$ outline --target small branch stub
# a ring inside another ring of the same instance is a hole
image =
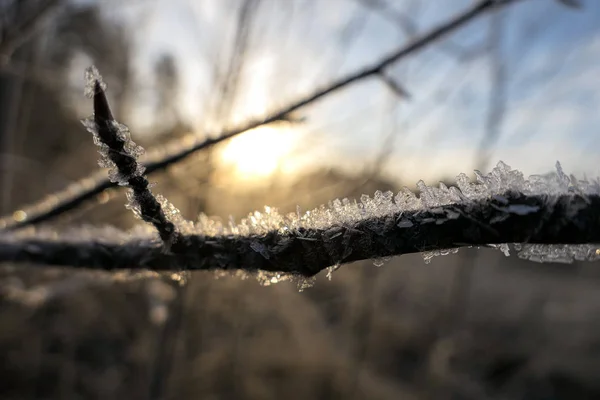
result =
[[[92,66],[85,71],[86,84],[85,95],[93,99],[94,109],[94,115],[81,122],[93,136],[94,142],[100,149],[101,158],[98,165],[109,169],[109,178],[112,182],[130,189],[127,195],[129,202],[127,208],[131,209],[137,217],[152,224],[157,230],[166,250],[170,250],[172,245],[176,243],[179,236],[174,223],[168,219],[164,211],[164,207],[173,208],[165,199],[161,197],[162,203],[153,194],[150,189],[150,184],[144,175],[145,169],[136,159],[144,153],[144,149],[133,142],[128,128],[114,119],[105,93],[106,85],[96,68]]]

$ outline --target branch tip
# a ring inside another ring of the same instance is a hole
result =
[[[152,224],[156,229],[164,245],[164,250],[170,250],[179,237],[175,225],[166,217],[163,206],[151,192],[149,183],[144,175],[145,168],[136,159],[144,150],[130,139],[129,129],[115,120],[112,113],[105,93],[106,87],[97,69],[92,66],[86,70],[86,95],[93,97],[94,116],[83,123],[94,136],[94,141],[100,148],[101,159],[100,165],[110,168],[109,175],[110,182],[129,187],[130,191],[127,196],[129,201],[127,208],[131,209],[137,217]]]

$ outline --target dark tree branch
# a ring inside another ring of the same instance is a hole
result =
[[[396,25],[402,32],[406,36],[410,38],[418,37],[418,27],[412,18],[408,16],[405,12],[401,12],[388,5],[385,1],[379,0],[355,0],[360,4],[369,10],[375,12],[384,19]],[[486,48],[481,46],[468,49],[448,41],[440,44],[440,49],[446,53],[453,56],[460,61],[468,61],[482,52]]]
[[[397,96],[403,99],[410,99],[411,96],[409,92],[391,77],[385,74],[386,73],[382,73],[378,75],[385,85]]]
[[[95,67],[90,67],[86,72],[89,94],[93,99],[94,116],[82,122],[94,136],[94,141],[100,148],[101,162],[112,168],[109,177],[111,182],[131,188],[129,207],[142,219],[155,227],[167,250],[177,241],[178,234],[173,223],[167,219],[161,204],[151,192],[148,181],[143,174],[145,169],[137,162],[137,158],[144,150],[132,141],[127,127],[118,123],[113,116],[104,89],[102,79]]]
[[[575,9],[579,9],[583,8],[581,1],[582,0],[557,0],[558,2],[567,7]]]
[[[15,21],[14,26],[8,26],[2,30],[0,40],[0,66],[8,63],[12,55],[22,44],[26,42],[37,33],[58,8],[60,4],[60,0],[46,0],[41,3],[34,12],[19,21]]]
[[[175,151],[171,153],[160,150],[149,155],[145,164],[147,174],[162,170],[188,157],[196,152],[224,141],[244,132],[285,118],[296,110],[314,103],[330,94],[361,80],[379,75],[388,67],[401,59],[414,53],[466,24],[491,9],[520,1],[518,0],[482,0],[464,12],[413,41],[407,45],[378,61],[371,66],[342,78],[304,98],[298,100],[267,117],[249,122],[238,128],[221,133],[218,137],[209,139],[189,146],[180,145],[190,139],[184,138],[165,147],[174,147]],[[23,210],[26,217],[16,221],[10,217],[6,217],[0,220],[0,226],[6,229],[16,229],[40,223],[74,208],[105,190],[115,185],[104,176],[94,175],[83,180],[76,184],[70,186],[67,190],[55,193],[48,199]]]
[[[600,196],[572,194],[557,196],[540,195],[528,196],[513,192],[477,201],[467,201],[427,210],[398,212],[376,217],[366,217],[349,224],[340,223],[318,229],[310,227],[290,230],[272,230],[262,234],[207,236],[199,234],[182,235],[178,254],[165,254],[160,247],[148,240],[131,238],[121,241],[125,236],[101,234],[88,230],[85,234],[72,233],[59,239],[52,238],[44,239],[43,232],[34,235],[5,233],[0,236],[0,262],[23,262],[109,270],[147,268],[156,270],[181,269],[185,270],[240,269],[249,271],[262,270],[311,276],[330,266],[360,260],[455,247],[507,243],[566,244],[587,244],[600,243]]]

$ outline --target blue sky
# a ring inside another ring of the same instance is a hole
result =
[[[410,182],[422,178],[429,180],[473,170],[479,141],[483,134],[490,90],[490,58],[485,55],[468,62],[460,62],[441,45],[429,48],[397,64],[388,71],[413,95],[409,101],[398,99],[380,81],[373,79],[354,85],[302,111],[309,121],[294,133],[300,143],[315,143],[286,159],[282,169],[314,168],[326,163],[353,169],[362,168],[381,154],[384,139],[391,131],[396,133],[394,150],[385,166],[385,172]],[[502,52],[507,71],[507,111],[502,124],[501,136],[491,156],[494,165],[499,159],[527,173],[546,173],[560,159],[566,171],[600,177],[598,150],[600,116],[600,0],[583,0],[584,10],[570,10],[553,0],[526,0],[508,9],[502,42]],[[296,0],[293,17],[285,4],[274,0],[262,0],[261,19],[254,33],[248,67],[241,78],[244,83],[235,113],[240,120],[275,109],[328,82],[369,64],[407,41],[400,30],[385,17],[361,8],[356,0]],[[146,8],[143,28],[138,30],[140,77],[150,74],[148,60],[164,51],[174,54],[181,62],[183,95],[181,100],[186,114],[200,130],[213,128],[200,110],[211,95],[211,63],[230,40],[235,16],[218,1],[156,0],[150,12]],[[422,5],[409,12],[422,33],[467,7],[472,1],[429,0],[413,3]],[[490,19],[481,18],[448,38],[446,42],[466,48],[485,42]],[[357,27],[354,36],[345,43],[339,33],[352,20]],[[392,2],[401,11],[411,7],[410,2]],[[139,21],[139,14],[132,12],[132,16]]]

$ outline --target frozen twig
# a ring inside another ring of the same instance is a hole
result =
[[[163,206],[150,190],[148,181],[144,175],[144,167],[137,162],[137,157],[143,154],[143,149],[131,140],[128,128],[115,120],[110,109],[105,92],[105,85],[95,67],[90,67],[86,72],[87,85],[86,90],[89,97],[93,98],[94,110],[94,115],[82,122],[93,135],[95,144],[100,147],[101,158],[100,162],[101,166],[110,168],[109,177],[111,182],[128,187],[130,191],[127,196],[129,200],[128,208],[132,209],[137,216],[155,227],[167,250],[176,242],[178,235],[174,224],[166,217]]]
[[[222,133],[216,137],[212,138],[190,145],[180,145],[187,142],[189,138],[183,138],[172,146],[176,151],[166,153],[160,150],[148,156],[145,163],[147,174],[159,171],[184,159],[196,152],[231,138],[248,130],[286,118],[294,112],[350,85],[368,78],[379,77],[389,66],[435,42],[481,15],[492,9],[521,1],[519,0],[481,0],[467,10],[421,36],[369,66],[331,83],[327,86],[316,90],[311,94],[294,102],[264,118],[248,122],[242,126]],[[17,221],[10,217],[6,217],[0,220],[0,227],[7,229],[15,229],[40,223],[75,208],[85,201],[93,198],[105,190],[116,185],[103,176],[95,175],[79,182],[60,192],[55,193],[47,199],[22,210],[26,218],[21,218]]]
[[[397,96],[404,99],[410,99],[411,96],[409,92],[391,77],[383,73],[379,74],[381,79],[390,90]]]
[[[166,254],[149,238],[113,234],[107,235],[88,230],[84,236],[75,232],[57,237],[42,231],[31,233],[5,233],[0,236],[0,261],[21,262],[110,270],[144,268],[159,270],[169,269],[210,270],[214,269],[280,272],[311,276],[330,266],[360,260],[379,258],[417,252],[441,250],[465,246],[480,246],[488,244],[517,243],[578,245],[600,243],[600,196],[583,194],[543,195],[526,195],[516,192],[508,192],[503,196],[494,196],[477,200],[468,200],[432,208],[400,211],[381,214],[372,213],[351,223],[346,223],[342,220],[295,226],[284,223],[260,233],[239,230],[212,235],[197,233],[182,234],[178,254]],[[586,250],[585,259],[600,259],[598,248],[593,246]]]

